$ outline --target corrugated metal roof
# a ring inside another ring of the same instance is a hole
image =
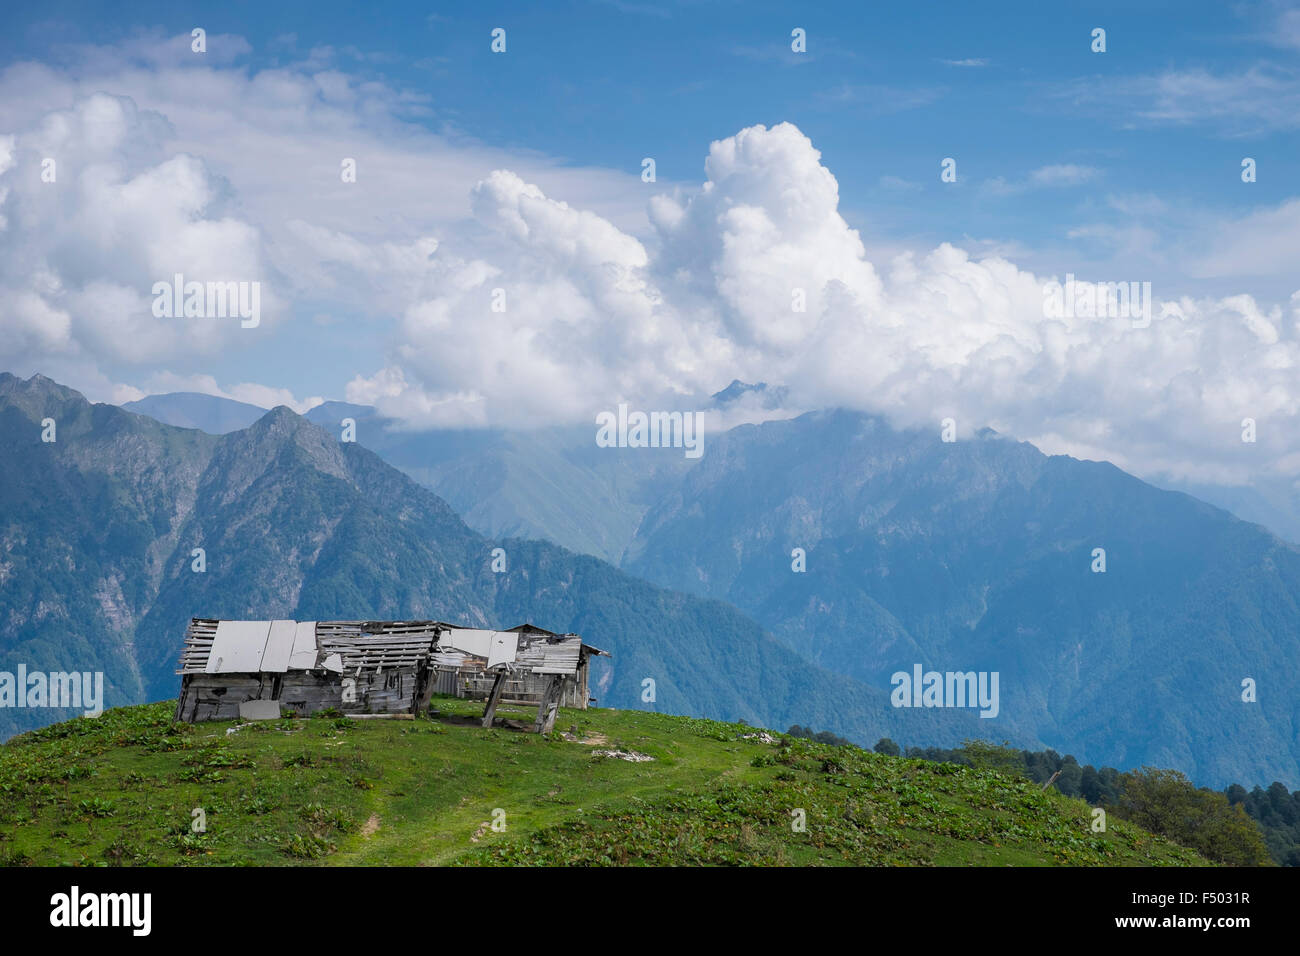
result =
[[[260,671],[270,673],[282,673],[288,670],[295,640],[297,623],[289,620],[271,621],[269,633],[267,637],[261,663]]]
[[[573,635],[564,635],[541,628],[530,623],[525,623],[509,629],[516,632],[543,635],[552,638],[559,638]]]
[[[454,649],[473,656],[486,659],[489,655],[494,637],[498,632],[492,630],[456,627],[447,629],[439,641],[440,646]]]
[[[295,670],[307,670],[316,667],[318,650],[316,638],[316,622],[300,622],[296,623],[293,647],[289,662],[289,668]]]
[[[517,658],[517,663],[535,673],[572,675],[576,674],[580,662],[582,643],[580,638],[574,637],[553,642],[549,641],[539,641],[520,651]]]
[[[561,635],[526,623],[504,631],[457,627],[436,621],[232,621],[192,618],[177,673],[282,673],[289,670],[325,669],[344,673],[423,665],[434,658],[440,666],[459,666],[468,656],[487,663],[476,666],[531,670],[540,673],[574,675],[584,654],[606,654],[573,634]]]
[[[515,662],[519,647],[520,635],[508,631],[494,632],[486,664],[490,668],[502,664],[507,664]]]
[[[220,621],[207,658],[205,669],[207,673],[259,672],[272,622],[268,621]]]

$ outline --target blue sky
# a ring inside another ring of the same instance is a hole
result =
[[[885,4],[650,3],[587,0],[543,4],[384,4],[381,10],[337,4],[49,3],[6,10],[0,41],[0,134],[13,137],[6,176],[9,268],[0,285],[14,306],[3,361],[15,372],[47,371],[103,399],[183,387],[302,407],[319,397],[374,401],[416,424],[504,422],[534,409],[541,418],[584,418],[625,398],[704,395],[736,377],[785,381],[806,405],[844,402],[927,422],[946,407],[1049,447],[1182,474],[1209,452],[1193,435],[1234,424],[1250,409],[1282,426],[1299,416],[1296,261],[1300,261],[1300,12],[1293,3]],[[262,279],[269,320],[253,333],[150,324],[144,290],[168,259]],[[1097,323],[1064,329],[1045,323],[1034,302],[1040,280],[1070,272],[1097,282],[1149,280],[1171,319],[1143,338]],[[32,187],[42,157],[56,152],[68,170],[57,193]],[[789,318],[789,290],[815,282],[813,318]],[[507,320],[482,310],[496,283],[517,297]],[[1289,440],[1274,448],[1270,468],[1299,471]],[[339,157],[359,157],[359,182],[338,184]],[[187,35],[197,25],[208,31],[207,55],[192,56]],[[517,386],[533,376],[547,385],[539,403]],[[489,51],[492,28],[507,29],[507,53]],[[940,182],[942,158],[957,159],[957,183]],[[792,28],[807,30],[807,54],[790,51]],[[639,180],[644,156],[656,159],[658,182]],[[1257,160],[1258,182],[1241,182],[1241,160]],[[1106,53],[1091,51],[1093,28],[1106,29]],[[1134,402],[1167,416],[1126,416]],[[755,211],[745,222],[725,220],[736,207]],[[1229,457],[1212,474],[1238,475]]]
[[[935,241],[965,237],[1041,245],[1063,243],[1069,227],[1090,221],[1121,222],[1124,214],[1104,207],[1105,192],[1148,194],[1230,216],[1292,195],[1300,168],[1300,115],[1280,124],[1246,111],[1203,119],[1152,119],[1153,102],[1124,84],[1165,72],[1205,72],[1228,80],[1264,63],[1284,71],[1295,89],[1298,47],[1278,42],[1279,5],[1208,2],[1053,4],[1036,3],[822,4],[580,1],[539,4],[386,4],[378,16],[338,3],[134,3],[123,16],[120,3],[50,3],[9,10],[0,52],[2,60],[67,58],[69,43],[111,43],[146,28],[185,33],[191,24],[246,37],[253,50],[238,62],[252,69],[284,64],[312,48],[331,46],[358,75],[373,74],[429,97],[432,116],[418,120],[510,149],[539,151],[572,163],[638,170],[642,156],[655,156],[661,180],[696,181],[708,142],[755,123],[793,122],[811,138],[840,182],[843,211],[852,224],[895,238]],[[991,196],[977,187],[992,180],[1020,181],[1042,166],[1068,164],[1097,169],[1084,185]],[[1261,162],[1260,180],[1247,192],[1239,188],[1239,162],[1245,154]],[[958,189],[938,183],[938,161],[947,155],[959,159]],[[492,55],[487,33],[497,25],[508,29],[508,56]],[[808,30],[808,55],[789,52],[791,27]],[[1090,52],[1090,30],[1107,29],[1107,53]]]

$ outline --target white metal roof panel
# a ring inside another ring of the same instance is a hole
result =
[[[205,669],[205,673],[228,673],[257,672],[260,668],[272,621],[220,621],[218,625]]]
[[[519,634],[514,632],[505,631],[501,632],[492,632],[492,640],[487,657],[487,667],[492,667],[504,663],[511,663],[515,661],[518,651]]]
[[[260,667],[261,672],[274,673],[283,673],[288,670],[295,640],[296,622],[289,620],[276,620],[271,622]]]
[[[289,668],[296,670],[308,670],[316,668],[317,652],[316,629],[316,622],[297,622],[295,629],[292,650],[289,661]]]
[[[452,648],[477,657],[488,658],[495,632],[491,630],[468,628],[450,628],[439,640],[439,644],[445,648]]]

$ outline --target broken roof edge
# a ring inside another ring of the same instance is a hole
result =
[[[556,632],[528,622],[505,628],[461,624],[435,619],[398,619],[378,620],[352,619],[300,621],[287,618],[215,618],[192,616],[189,625],[250,622],[260,622],[264,620],[291,620],[295,623],[312,623],[336,626],[355,626],[364,629],[369,626],[379,627],[397,625],[412,627],[443,628],[465,630],[491,630],[505,632],[534,632],[557,638],[576,637],[581,636],[575,632]]]
[[[267,624],[268,630],[277,623],[294,625],[298,630],[309,625],[314,633],[311,650],[321,654],[308,665],[297,652],[299,640],[291,640],[288,667],[271,668],[275,672],[332,669],[323,661],[339,643],[369,638],[397,640],[430,637],[430,653],[440,651],[447,632],[459,630],[517,634],[521,638],[528,634],[543,636],[548,643],[580,642],[580,654],[613,657],[610,653],[582,640],[581,636],[572,632],[561,634],[527,622],[502,630],[487,628],[466,628],[443,621],[425,619],[403,620],[294,621],[289,619],[247,620],[200,617],[191,617],[176,673],[215,672],[208,669],[210,654],[217,644],[217,632],[225,625]],[[221,668],[221,672],[253,673],[253,670]]]

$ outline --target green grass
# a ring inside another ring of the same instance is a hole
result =
[[[481,713],[481,704],[435,697],[440,716],[409,721],[357,720],[328,716],[254,723],[172,724],[172,702],[116,709],[21,735],[0,747],[0,865],[280,865],[307,864],[416,865],[566,864],[1013,865],[1206,865],[1195,853],[1112,818],[1106,833],[1093,833],[1087,804],[999,774],[778,736],[777,744],[741,739],[752,727],[635,711],[562,711],[550,737],[454,721]],[[643,764],[593,756],[597,749],[633,750],[655,758]],[[207,832],[193,832],[194,809],[202,809]],[[502,708],[498,715],[531,719],[532,712]],[[807,829],[795,832],[796,810],[802,810]]]

